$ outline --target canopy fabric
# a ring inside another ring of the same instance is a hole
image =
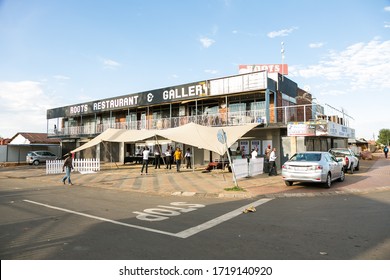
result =
[[[73,150],[72,153],[80,151],[98,144],[103,141],[114,142],[136,142],[158,136],[163,137],[172,141],[185,144],[215,152],[223,156],[227,152],[226,144],[219,142],[217,136],[221,129],[223,129],[226,135],[226,139],[227,147],[229,147],[249,131],[258,125],[256,123],[237,126],[213,127],[204,126],[193,123],[190,123],[182,126],[164,130],[135,130],[113,129],[109,129],[99,135],[87,143]]]
[[[132,130],[118,129],[114,129],[110,128],[105,131],[94,138],[88,142],[70,152],[74,153],[92,147],[104,141],[109,142],[134,142],[146,139],[155,136],[155,130]]]
[[[226,145],[218,141],[217,136],[219,131],[223,129],[226,134],[227,141],[227,147],[229,147],[233,144],[239,139],[246,133],[258,125],[259,124],[250,124],[239,126],[212,127],[204,126],[193,123],[190,123],[183,126],[178,127],[170,129],[159,131],[159,135],[176,142],[187,144],[198,148],[203,149],[209,150],[217,153],[221,155],[225,154],[227,150]]]

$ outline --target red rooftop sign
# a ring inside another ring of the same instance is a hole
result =
[[[246,65],[239,65],[239,74],[261,71],[267,71],[270,73],[280,73],[284,75],[288,75],[288,64],[250,64]]]

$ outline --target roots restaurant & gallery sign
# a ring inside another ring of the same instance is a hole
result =
[[[90,102],[64,107],[47,110],[47,118],[67,117],[71,116],[91,114],[96,113],[118,109],[142,106],[146,106],[154,104],[159,104],[195,98],[201,96],[208,95],[208,89],[205,81],[182,85],[173,87],[158,89],[150,91],[127,95]]]

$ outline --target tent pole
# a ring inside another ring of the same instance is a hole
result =
[[[157,144],[160,154],[161,159],[162,158],[164,166],[166,164],[165,161],[164,157],[163,157],[161,148],[158,142],[157,134],[155,134],[155,140]]]
[[[106,148],[107,152],[108,151],[110,155],[111,167],[112,165],[112,161],[113,163],[111,149],[112,145],[111,147],[111,141],[110,144],[110,148],[109,150],[105,142],[107,141],[102,141],[102,142]],[[115,163],[116,167],[119,168],[116,162]]]
[[[225,132],[222,128],[222,133],[226,147],[226,151],[228,156],[229,162],[230,165],[232,170],[234,183],[235,183],[235,187],[238,187],[237,179],[236,178],[234,165],[233,165],[229,151],[229,148],[227,144],[227,137]]]
[[[192,158],[191,156],[192,164],[192,171],[194,172],[195,171],[194,162],[195,162],[194,159],[194,148],[192,145]]]

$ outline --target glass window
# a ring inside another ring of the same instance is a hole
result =
[[[246,104],[244,103],[238,103],[234,104],[229,104],[229,112],[233,112],[231,113],[238,112],[242,112],[246,111]]]

